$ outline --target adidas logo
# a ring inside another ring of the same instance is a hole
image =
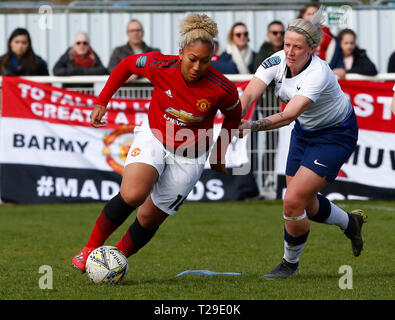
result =
[[[168,95],[166,96],[169,96],[171,98],[173,98],[172,94],[170,89],[164,92]]]

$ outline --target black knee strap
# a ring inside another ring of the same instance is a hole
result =
[[[329,200],[324,196],[320,194],[317,194],[317,196],[319,203],[319,207],[318,211],[316,215],[312,217],[309,217],[310,220],[320,223],[324,223],[328,218],[330,214],[331,210],[331,205]]]
[[[147,244],[155,234],[158,229],[159,228],[152,230],[143,228],[140,224],[137,218],[136,218],[134,222],[130,227],[129,229],[131,238],[137,247],[140,248]]]
[[[119,224],[122,224],[128,217],[136,208],[133,206],[131,206],[125,202],[120,193],[119,193],[114,197],[105,205],[104,209],[106,216],[111,222]]]

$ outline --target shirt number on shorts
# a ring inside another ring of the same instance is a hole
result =
[[[188,197],[186,196],[178,195],[176,200],[169,206],[169,209],[174,209],[174,211],[177,211],[182,204],[185,200]]]

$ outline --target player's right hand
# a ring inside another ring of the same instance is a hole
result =
[[[99,105],[95,105],[94,109],[91,114],[90,117],[90,123],[93,127],[98,128],[104,127],[107,123],[101,121],[106,112],[107,111],[105,106]]]

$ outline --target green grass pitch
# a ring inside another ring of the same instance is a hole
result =
[[[150,243],[135,255],[129,258],[130,270],[121,286],[94,285],[87,277],[71,267],[71,259],[86,243],[96,219],[104,203],[48,205],[0,205],[0,300],[94,300],[109,299],[124,300],[273,300],[306,299],[313,300],[342,299],[387,300],[395,298],[395,202],[375,201],[337,202],[345,211],[361,207],[368,215],[368,220],[363,229],[365,247],[360,257],[353,257],[349,241],[338,227],[325,225],[312,222],[309,238],[301,258],[299,274],[285,280],[262,280],[261,276],[279,263],[283,254],[283,223],[281,201],[259,201],[255,202],[211,203],[185,203],[176,215],[166,220]],[[206,276],[190,274],[179,277],[174,276],[186,270],[209,270],[219,272],[242,272],[243,276]],[[352,268],[352,289],[340,289],[338,280],[344,275],[338,272],[343,264]],[[52,268],[52,289],[40,289],[39,282],[44,273],[38,272],[43,264]],[[107,240],[106,245],[115,245],[136,217],[134,212],[124,224]]]

